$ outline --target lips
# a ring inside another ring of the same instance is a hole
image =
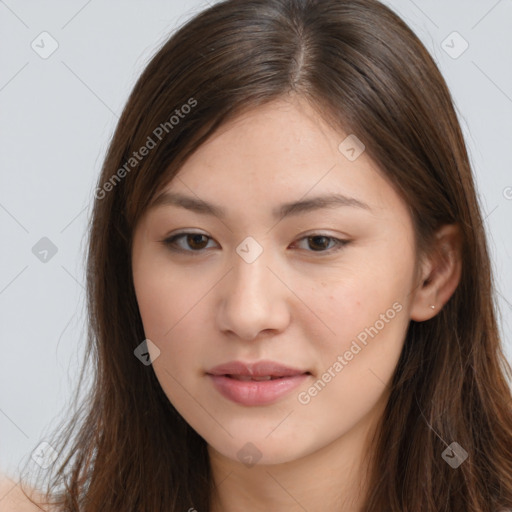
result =
[[[226,376],[237,380],[244,381],[265,381],[279,379],[284,377],[281,376],[270,376],[270,375],[258,377],[257,376],[237,375],[227,374]]]
[[[271,380],[279,378],[288,377],[310,373],[309,371],[282,365],[282,364],[272,361],[260,361],[253,363],[243,363],[240,361],[234,361],[216,366],[208,371],[207,373],[211,375],[222,375],[241,380],[253,380],[258,381],[267,380]]]
[[[244,363],[236,361],[213,367],[206,373],[211,380],[215,389],[226,398],[238,404],[249,406],[260,406],[270,404],[285,396],[302,383],[306,381],[311,374],[309,371],[282,365],[272,361],[260,361],[256,363]]]

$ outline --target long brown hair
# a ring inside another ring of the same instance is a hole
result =
[[[145,337],[132,282],[131,245],[135,226],[156,193],[173,178],[186,160],[221,124],[243,112],[292,93],[307,99],[320,115],[334,127],[358,137],[408,205],[414,223],[418,254],[426,254],[436,231],[443,224],[458,224],[462,234],[462,272],[459,286],[440,312],[428,322],[411,321],[392,383],[391,394],[373,450],[373,462],[363,511],[489,512],[512,506],[512,453],[511,368],[502,350],[496,318],[497,310],[486,238],[467,152],[449,90],[433,59],[411,29],[391,10],[376,0],[225,0],[214,5],[184,24],[157,52],[134,87],[114,133],[96,190],[88,242],[87,281],[89,332],[86,358],[93,370],[92,384],[71,419],[58,431],[59,439],[50,443],[62,456],[53,464],[47,497],[62,510],[89,512],[208,510],[213,487],[205,441],[177,413],[159,385],[151,365],[144,365],[133,353]],[[469,454],[466,460],[455,469],[441,455],[455,441]]]

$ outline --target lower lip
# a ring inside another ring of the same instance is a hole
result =
[[[231,378],[224,375],[213,375],[209,374],[214,386],[224,397],[242,405],[253,406],[270,404],[276,401],[297,387],[307,379],[311,375],[307,374],[303,374],[271,380],[263,381],[243,381]]]

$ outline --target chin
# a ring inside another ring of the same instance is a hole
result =
[[[222,456],[248,468],[265,465],[274,465],[290,463],[307,455],[315,450],[315,446],[307,446],[303,442],[286,440],[277,436],[273,439],[267,438],[263,435],[257,438],[252,438],[249,436],[238,436],[222,443],[211,443],[207,440],[209,450],[213,449]]]

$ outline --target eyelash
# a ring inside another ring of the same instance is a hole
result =
[[[194,250],[188,250],[176,247],[176,241],[181,238],[191,235],[203,236],[210,240],[214,240],[203,233],[185,232],[180,232],[162,241],[163,244],[170,250],[174,252],[185,253],[190,253],[196,255],[202,254],[206,249]],[[336,238],[334,237],[321,234],[313,234],[302,238],[299,241],[312,238],[325,238],[336,243],[336,245],[330,249],[317,251],[306,251],[309,252],[319,254],[321,255],[332,254],[340,250],[350,243],[350,241]]]

